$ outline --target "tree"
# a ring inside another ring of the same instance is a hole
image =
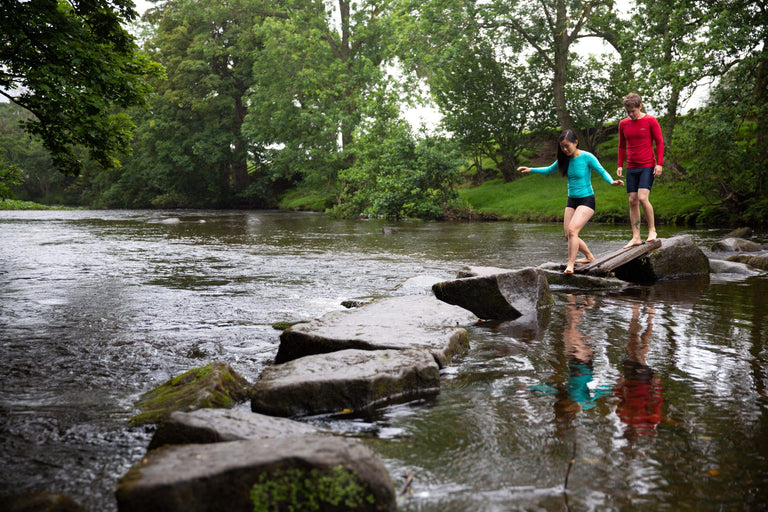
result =
[[[515,66],[496,60],[493,47],[478,37],[473,37],[466,44],[471,48],[455,43],[446,53],[445,64],[435,71],[431,84],[436,103],[444,114],[443,125],[461,143],[464,150],[488,157],[495,163],[505,182],[516,178],[520,155],[532,140],[532,129],[540,128],[552,118],[550,109],[546,104],[547,94],[541,90],[539,82],[527,66],[521,65]]]
[[[120,109],[143,104],[150,89],[147,76],[161,76],[162,69],[139,52],[133,38],[122,25],[135,20],[136,14],[132,0],[0,0],[0,94],[12,102],[32,112],[35,117],[25,122],[26,130],[40,137],[44,146],[53,156],[55,164],[65,172],[77,174],[81,168],[81,161],[73,149],[79,145],[85,146],[93,158],[106,167],[119,165],[118,155],[129,148],[133,125]]]
[[[558,122],[562,129],[572,129],[580,140],[586,140],[574,119],[567,93],[568,85],[573,79],[572,45],[580,39],[591,37],[605,38],[616,32],[612,27],[622,25],[614,12],[614,0],[494,0],[487,5],[485,26],[499,34],[498,40],[504,41],[513,48],[521,48],[524,42],[548,72],[548,76],[539,78],[549,80]]]
[[[711,9],[707,29],[710,40],[710,59],[715,69],[723,70],[718,83],[704,109],[691,113],[674,133],[673,154],[680,163],[684,179],[730,215],[730,220],[739,220],[762,225],[768,217],[768,153],[766,134],[768,124],[768,2],[735,0],[730,2],[714,2],[706,5]]]
[[[672,139],[675,155],[686,184],[707,198],[712,207],[706,211],[709,223],[723,223],[744,222],[757,225],[765,224],[768,214],[768,162],[761,158],[755,146],[759,131],[757,117],[764,106],[754,104],[752,91],[757,78],[747,63],[737,66],[723,77],[704,108],[692,111],[682,120]]]
[[[259,152],[244,135],[242,128],[248,109],[248,93],[255,87],[254,66],[259,56],[261,43],[256,34],[263,18],[255,12],[261,4],[252,0],[235,0],[228,2],[213,0],[168,0],[147,11],[144,19],[154,27],[154,33],[145,43],[145,51],[165,67],[168,79],[157,83],[150,110],[145,113],[138,112],[139,129],[136,144],[136,156],[129,165],[132,172],[148,174],[149,184],[172,205],[200,206],[204,207],[232,205],[236,194],[244,192],[250,182],[248,164]],[[121,177],[123,187],[134,181]]]
[[[358,128],[363,121],[364,104],[369,96],[386,78],[382,66],[386,59],[387,41],[392,34],[388,26],[388,3],[368,0],[355,3],[347,0],[339,0],[334,3],[321,0],[288,0],[270,8],[264,7],[260,12],[266,19],[260,30],[264,46],[255,65],[258,82],[248,100],[249,111],[243,127],[250,140],[269,149],[268,157],[272,171],[287,176],[298,172],[305,181],[325,186],[334,186],[339,171],[352,164],[351,148]]]
[[[382,217],[391,219],[412,218],[441,219],[456,217],[464,208],[455,189],[455,185],[460,173],[461,156],[452,141],[444,137],[429,135],[418,138],[414,137],[405,122],[393,122],[367,132],[356,141],[354,152],[356,157],[352,166],[340,171],[340,180],[343,184],[341,202],[335,209],[336,213],[345,216],[364,215],[370,217]]]
[[[59,201],[68,178],[54,167],[50,154],[42,147],[41,143],[23,130],[23,123],[33,117],[30,112],[12,103],[0,103],[0,161],[5,161],[8,167],[16,168],[16,172],[8,175],[15,177],[15,184],[12,188],[18,197],[39,202]],[[11,193],[11,188],[7,188],[7,192]]]
[[[662,113],[662,131],[667,142],[671,141],[681,109],[692,96],[703,78],[718,76],[724,72],[716,55],[722,48],[721,42],[707,35],[714,11],[708,6],[706,1],[696,0],[637,0],[637,8],[632,17],[632,32],[626,34],[621,48],[623,53],[634,61],[634,90],[639,90],[646,103],[657,102]]]

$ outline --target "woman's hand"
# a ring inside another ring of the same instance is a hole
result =
[[[613,186],[623,186],[624,184],[625,183],[621,180],[615,180],[610,184]]]
[[[519,167],[518,166],[517,171],[524,173],[528,173],[531,172],[531,168],[527,167]]]

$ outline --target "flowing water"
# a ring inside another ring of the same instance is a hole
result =
[[[464,264],[515,269],[564,259],[565,245],[559,224],[379,222],[333,220],[322,215],[261,212],[70,211],[66,212],[0,212],[0,495],[34,490],[67,493],[91,511],[115,511],[114,484],[144,454],[152,429],[126,427],[137,396],[173,376],[216,359],[226,361],[252,382],[275,355],[279,340],[273,322],[308,319],[342,308],[341,301],[412,293],[427,278],[450,279]],[[399,489],[411,473],[414,481],[398,507],[408,511],[603,510],[753,510],[768,509],[768,276],[713,275],[709,280],[671,282],[596,293],[552,288],[556,304],[537,326],[487,322],[470,328],[471,349],[443,372],[441,393],[435,399],[387,407],[366,418],[312,420],[364,441],[382,458]],[[615,249],[627,238],[627,226],[591,225],[582,234],[596,254]],[[686,230],[661,226],[661,238],[689,232],[704,250],[726,233],[721,230]]]

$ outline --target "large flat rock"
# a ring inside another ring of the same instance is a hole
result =
[[[351,310],[335,311],[308,322],[296,324],[282,332],[278,351],[275,360],[278,364],[309,355],[327,353],[347,349],[376,350],[420,348],[430,351],[440,366],[446,366],[455,354],[462,353],[468,349],[468,334],[463,327],[478,322],[477,316],[463,308],[445,303],[431,296],[418,295],[387,298]]]
[[[322,429],[300,422],[284,418],[277,418],[243,410],[215,409],[201,409],[191,412],[175,412],[158,426],[150,442],[148,451],[167,445],[186,444],[199,444],[221,442],[307,435],[324,433]]]
[[[355,511],[393,511],[397,509],[394,486],[384,465],[369,449],[354,439],[319,436],[304,436],[205,444],[177,445],[152,451],[121,479],[116,490],[119,512],[204,512],[212,511],[249,512],[263,510],[306,510],[311,499],[320,506],[316,510]]]
[[[429,351],[416,349],[371,351],[367,350],[348,349],[325,354],[312,355],[267,367],[251,390],[252,411],[267,415],[288,417],[343,412],[363,412],[384,404],[406,401],[439,393],[440,379],[439,367]]]

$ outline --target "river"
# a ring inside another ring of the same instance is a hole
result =
[[[274,357],[280,339],[272,323],[314,318],[342,307],[340,302],[412,293],[410,284],[424,278],[451,279],[465,264],[516,269],[566,258],[561,224],[388,222],[335,220],[319,214],[230,211],[0,211],[0,495],[28,491],[64,492],[91,511],[115,511],[115,482],[144,454],[152,429],[127,427],[136,397],[173,376],[216,359],[226,361],[252,382]],[[471,348],[442,373],[442,391],[435,399],[386,407],[367,418],[312,420],[349,436],[359,437],[382,458],[398,488],[413,474],[412,493],[398,504],[405,511],[612,510],[759,510],[768,508],[768,276],[713,275],[708,281],[679,281],[600,292],[553,289],[555,305],[542,325],[482,324],[469,328]],[[629,227],[589,224],[582,235],[596,255],[614,249],[627,239]],[[689,232],[706,252],[726,231],[660,226],[660,238]],[[766,243],[768,234],[758,234],[755,241]]]

